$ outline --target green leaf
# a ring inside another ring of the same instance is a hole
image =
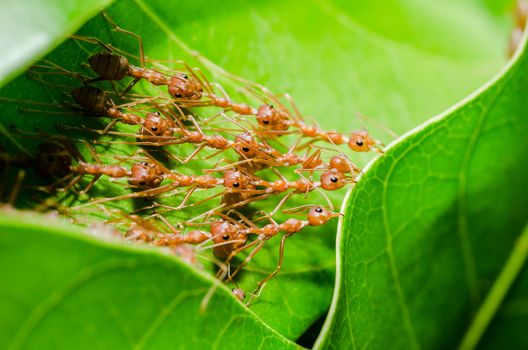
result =
[[[110,4],[113,0],[99,0],[86,2],[82,1],[54,0],[27,0],[23,1],[7,0],[2,3],[2,10],[0,14],[0,53],[0,87],[22,72],[32,63],[55,47],[78,29],[83,24],[97,13]]]
[[[354,116],[358,111],[371,117],[400,134],[454,103],[487,80],[505,61],[505,48],[510,24],[506,19],[506,1],[494,2],[493,10],[481,3],[468,0],[424,4],[420,1],[382,1],[384,12],[373,4],[341,1],[316,2],[294,1],[273,1],[264,3],[191,1],[170,2],[137,0],[117,2],[107,11],[119,25],[142,36],[148,57],[155,59],[185,59],[192,65],[201,66],[211,78],[225,84],[234,97],[240,97],[234,92],[243,85],[220,74],[216,64],[244,78],[264,84],[279,93],[285,91],[291,94],[305,115],[313,115],[323,127],[347,131],[360,127],[363,123]],[[289,339],[295,339],[328,309],[333,286],[335,225],[318,230],[307,231],[288,240],[283,271],[272,281],[251,308],[262,320]],[[20,113],[20,103],[0,105],[0,120],[7,125],[13,123],[25,130],[36,126],[53,131],[53,124],[58,121],[74,125],[78,123],[74,118]],[[65,98],[59,94],[67,91],[45,87],[22,76],[0,92],[0,96],[22,100],[61,102]],[[77,43],[69,40],[46,58],[64,67],[77,71],[91,53],[98,51],[98,47]],[[276,266],[278,254],[277,242],[271,242],[242,275],[242,286],[249,290]],[[133,54],[137,54],[137,43],[120,33],[109,33],[108,23],[98,17],[91,21],[81,30],[81,34],[95,36]],[[95,189],[100,196],[110,196],[111,185],[101,180]],[[367,124],[378,138],[391,139],[373,123]],[[371,157],[353,155],[353,159],[360,162]],[[192,268],[185,268],[181,278],[192,272]],[[198,50],[202,56],[196,58],[192,50]],[[176,220],[182,217],[175,214],[169,219]],[[78,86],[79,82],[71,81],[69,86]]]
[[[330,316],[319,341],[319,348],[380,348],[387,344],[389,338],[393,349],[452,348],[461,344],[465,348],[479,340],[478,324],[493,314],[489,305],[500,303],[497,296],[507,291],[523,265],[526,254],[526,237],[516,249],[515,243],[528,220],[528,198],[524,187],[528,175],[527,160],[528,99],[528,54],[527,50],[502,73],[472,96],[443,114],[411,132],[398,142],[381,158],[370,167],[344,205],[345,214],[339,236],[339,281]],[[503,348],[525,348],[528,344],[524,335],[506,337],[492,328],[490,337]],[[527,283],[519,281],[516,299],[525,301],[528,294]],[[526,312],[521,318],[505,320],[519,327],[526,318]],[[500,292],[492,292],[489,302],[482,302],[493,284]],[[501,328],[501,317],[492,326]],[[488,316],[478,316],[474,325],[471,318],[482,314]],[[511,254],[515,262],[506,264]],[[524,337],[524,343],[515,342]],[[461,343],[465,337],[473,338]]]
[[[16,349],[77,348],[81,345],[94,349],[150,349],[169,348],[178,349],[201,348],[231,349],[235,345],[241,348],[277,348],[294,349],[299,348],[265,325],[232,296],[227,288],[220,286],[210,301],[205,312],[200,313],[200,303],[214,280],[206,274],[192,269],[178,259],[158,251],[128,247],[121,244],[102,242],[79,232],[75,227],[62,225],[52,217],[39,218],[55,225],[54,230],[44,227],[34,220],[39,217],[4,212],[0,216],[0,262],[4,267],[1,272],[0,303],[2,314],[0,321],[0,342],[3,348]]]

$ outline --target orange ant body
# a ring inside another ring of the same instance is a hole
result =
[[[127,124],[136,125],[143,123],[143,118],[136,115],[124,113],[117,109],[112,101],[106,92],[98,88],[90,86],[83,86],[72,91],[72,96],[81,108],[89,112],[115,119],[116,119]]]
[[[91,164],[83,162],[79,162],[76,166],[72,166],[71,170],[81,176],[86,174],[93,175],[97,178],[103,175],[115,178],[122,178],[127,177],[129,184],[139,189],[151,189],[159,187],[164,178],[164,171],[154,164],[146,162],[134,163],[129,170],[117,165],[111,165]]]
[[[312,126],[308,125],[301,120],[290,118],[288,113],[275,108],[270,105],[262,105],[259,109],[257,116],[257,121],[261,127],[279,135],[285,131],[291,126],[298,128],[302,136],[314,139],[320,139],[331,143],[335,145],[340,145],[346,143],[351,150],[359,152],[377,151],[375,152],[383,153],[379,146],[380,142],[373,139],[365,129],[352,131],[349,137],[347,137],[341,133],[336,131],[325,131],[317,126]]]
[[[42,133],[34,134],[27,132],[20,131],[16,127],[12,126],[12,131],[22,134],[28,134],[27,137],[38,138],[49,138],[38,145],[37,153],[35,157],[26,154],[10,155],[4,152],[0,152],[0,165],[3,165],[4,167],[13,166],[21,168],[28,167],[33,167],[38,176],[49,179],[58,178],[67,175],[70,171],[72,160],[82,158],[79,152],[73,143],[69,139],[59,136],[53,136]]]
[[[169,77],[162,73],[153,69],[146,68],[143,42],[140,36],[132,32],[119,27],[106,13],[102,13],[103,17],[113,26],[114,30],[124,33],[133,37],[138,41],[139,47],[139,60],[142,67],[137,67],[131,64],[125,56],[114,53],[115,49],[104,43],[98,38],[75,35],[72,38],[101,46],[105,51],[94,54],[88,60],[89,64],[93,71],[97,73],[99,77],[91,80],[91,82],[102,80],[117,81],[121,80],[127,76],[133,77],[133,80],[120,95],[124,95],[139,81],[143,79],[156,86],[167,85],[169,94],[174,97],[191,100],[197,100],[201,99],[203,93],[203,89],[199,81],[192,77],[187,76],[185,73],[179,72]]]
[[[228,275],[229,281],[246,265],[247,265],[260,250],[267,241],[282,232],[284,232],[281,241],[279,251],[279,261],[275,270],[257,284],[256,290],[252,294],[253,298],[262,290],[266,283],[279,273],[282,267],[285,244],[286,239],[294,234],[299,232],[304,228],[308,226],[320,226],[325,224],[331,219],[341,214],[331,212],[320,206],[317,206],[310,209],[305,220],[300,220],[291,218],[280,224],[273,222],[260,228],[255,226],[249,227],[243,227],[241,224],[237,225],[223,221],[222,222],[232,226],[231,230],[238,226],[238,235],[246,236],[252,234],[257,235],[256,239],[250,243],[231,250],[226,259],[225,264],[228,265],[235,256],[246,249],[253,248],[253,249],[239,266],[238,265],[234,272]],[[226,235],[226,242],[229,238]]]
[[[155,245],[160,246],[167,246],[172,247],[184,244],[198,244],[203,243],[208,240],[212,238],[212,234],[210,233],[198,230],[193,230],[185,234],[180,234],[176,233],[170,234],[165,234],[157,238],[154,242]]]
[[[118,81],[129,75],[134,79],[121,94],[126,94],[139,80],[143,79],[156,86],[164,85],[168,85],[168,93],[174,98],[186,100],[201,100],[203,93],[203,89],[199,81],[191,77],[184,73],[179,72],[168,78],[163,74],[152,69],[137,67],[129,63],[128,59],[124,56],[108,52],[99,52],[89,58],[89,66],[100,76],[92,81],[105,80]]]

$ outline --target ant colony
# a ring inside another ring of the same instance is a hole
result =
[[[0,198],[14,207],[29,202],[38,210],[54,210],[77,224],[87,225],[103,220],[106,233],[128,242],[153,246],[178,256],[199,269],[206,262],[216,267],[216,277],[230,286],[235,297],[248,304],[261,293],[264,287],[281,269],[288,239],[309,227],[323,226],[338,216],[330,194],[355,183],[361,171],[348,157],[355,152],[383,152],[381,143],[372,138],[365,129],[346,132],[328,131],[304,118],[290,96],[274,94],[263,86],[229,76],[239,91],[240,101],[234,101],[220,84],[211,82],[200,69],[191,67],[183,61],[158,61],[145,58],[142,39],[136,34],[117,26],[113,20],[103,14],[114,35],[137,41],[139,54],[131,54],[98,38],[74,35],[68,43],[89,53],[87,60],[67,68],[50,60],[44,60],[29,69],[26,76],[40,88],[57,97],[40,102],[3,97],[26,120],[32,118],[60,118],[47,130],[28,127],[24,130],[14,125],[1,126],[4,144],[0,145],[0,164],[5,183],[9,182],[12,190],[0,189]],[[248,291],[242,290],[236,281],[258,253],[271,253],[270,249],[262,249],[268,241],[275,241],[278,248],[275,268]],[[211,290],[203,301],[205,305],[211,294]],[[30,186],[26,176],[34,178]]]

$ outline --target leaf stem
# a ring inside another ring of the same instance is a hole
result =
[[[503,269],[499,275],[475,317],[470,327],[466,333],[459,348],[461,350],[467,350],[474,349],[477,345],[497,311],[526,261],[528,254],[528,225],[518,239]]]

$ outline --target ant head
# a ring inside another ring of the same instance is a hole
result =
[[[348,145],[353,151],[362,152],[366,152],[370,150],[372,146],[376,145],[376,141],[370,136],[366,130],[357,130],[352,132],[348,141]]]
[[[236,237],[237,230],[234,224],[224,220],[220,220],[210,224],[210,228],[213,239],[215,243],[226,242],[232,240]]]
[[[145,118],[143,124],[143,134],[149,134],[157,136],[171,136],[171,123],[167,120],[163,118],[157,113],[148,113]]]
[[[236,136],[235,141],[235,145],[234,147],[237,152],[244,157],[249,158],[247,157],[252,157],[256,155],[257,151],[256,143],[252,136],[247,132],[245,132]]]
[[[328,190],[330,191],[339,189],[343,187],[347,182],[344,174],[338,171],[330,170],[323,173],[320,178],[321,186],[324,190]]]
[[[202,97],[203,93],[203,88],[200,82],[184,73],[178,73],[171,77],[168,86],[168,90],[169,94],[175,98],[179,99],[194,100],[198,100]]]
[[[214,254],[219,257],[227,257],[234,250],[244,245],[247,239],[247,235],[239,230],[235,225],[225,220],[221,220],[211,223],[210,228],[213,240],[217,245],[214,249]]]
[[[256,118],[259,125],[265,128],[273,130],[287,130],[289,126],[285,121],[289,118],[283,114],[280,110],[274,108],[273,105],[267,104],[263,104],[258,108]]]
[[[131,167],[131,176],[128,182],[132,185],[140,189],[146,189],[155,188],[159,186],[163,180],[162,172],[160,170],[155,164],[151,164],[146,162],[142,162],[136,163]]]
[[[233,290],[232,288],[232,292],[235,297],[242,302],[243,302],[246,297],[246,295],[244,291],[242,289],[238,288],[234,288]]]
[[[243,189],[247,188],[247,187],[250,182],[250,178],[239,171],[235,171],[229,170],[231,171],[226,171],[224,174],[224,185],[226,188],[235,189]]]
[[[257,121],[261,126],[266,127],[271,127],[271,125],[274,121],[274,107],[268,104],[263,104],[258,108],[257,115]]]
[[[330,219],[340,214],[337,214],[333,213],[322,207],[318,206],[316,207],[311,208],[308,214],[307,219],[311,227],[312,226],[318,226],[326,224]]]
[[[63,144],[59,142],[44,142],[39,145],[36,160],[36,172],[41,176],[47,178],[63,177],[69,174],[73,156],[70,150]]]

